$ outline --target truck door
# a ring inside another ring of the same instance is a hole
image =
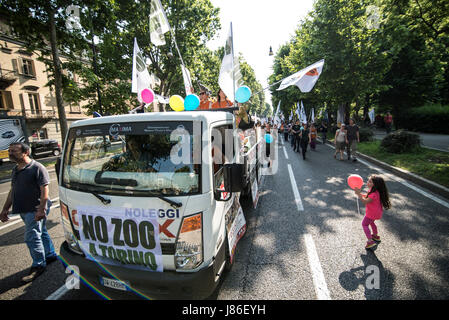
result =
[[[223,241],[226,248],[226,266],[228,270],[232,263],[235,250],[238,240],[242,237],[246,230],[246,222],[239,201],[239,193],[228,194],[223,192],[221,195],[221,201],[214,201],[215,205],[213,220],[214,228],[222,232],[216,240],[219,241]],[[234,140],[232,134],[233,125],[223,125],[212,129],[211,139],[212,143],[212,162],[213,190],[220,189],[224,189],[224,175],[223,164],[232,162],[235,157]]]

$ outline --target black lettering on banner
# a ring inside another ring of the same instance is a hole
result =
[[[98,256],[97,252],[96,251],[95,245],[93,243],[89,243],[89,251],[90,255],[94,256]]]
[[[117,257],[115,249],[111,246],[109,247],[108,248],[108,254],[109,258],[116,260],[117,260]]]
[[[94,224],[92,220],[94,218],[91,216],[82,215],[82,220],[84,237],[91,240],[96,241],[96,239],[94,229]]]
[[[117,255],[117,259],[123,263],[124,264],[128,264],[127,258],[126,260],[127,255],[126,251],[121,249],[116,249]]]
[[[132,220],[125,220],[123,223],[123,228],[124,238],[126,245],[132,248],[136,248],[139,243],[138,234],[137,230],[138,232],[137,224]]]
[[[156,263],[154,254],[151,252],[146,252],[144,256],[145,260],[145,265],[147,265],[150,269],[155,270],[157,269],[157,265]]]
[[[108,256],[106,254],[107,247],[103,245],[99,245],[99,249],[100,248],[102,252],[102,256],[104,257]]]
[[[155,241],[154,236],[155,238],[154,232],[154,228],[153,224],[147,221],[142,221],[139,225],[139,233],[141,245],[146,249],[150,250],[155,248]]]
[[[108,241],[108,236],[107,225],[106,221],[103,217],[99,216],[98,216],[94,218],[95,228],[95,232],[98,239],[100,241],[104,243],[107,243]]]
[[[112,217],[111,222],[114,226],[114,230],[113,241],[114,245],[120,246],[124,246],[124,241],[119,238],[121,238],[122,220],[120,219],[113,218]]]
[[[134,263],[138,265],[143,265],[144,263],[143,252],[139,251],[133,251],[133,255]]]

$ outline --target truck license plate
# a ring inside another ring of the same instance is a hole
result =
[[[100,282],[103,286],[119,290],[124,291],[129,291],[130,285],[128,282],[119,281],[119,280],[102,277],[100,277]]]

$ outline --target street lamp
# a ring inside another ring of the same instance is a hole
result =
[[[269,56],[273,56],[274,55],[272,49],[272,48],[270,45]]]

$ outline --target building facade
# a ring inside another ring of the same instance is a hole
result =
[[[55,139],[62,145],[61,131],[54,87],[46,85],[49,81],[49,74],[44,63],[38,60],[38,54],[34,53],[31,54],[25,50],[23,42],[13,36],[9,26],[0,21],[0,119],[22,119],[26,126],[26,132],[28,136],[28,141],[47,139]],[[73,121],[87,118],[86,111],[81,104],[76,104],[64,103],[68,128]]]

